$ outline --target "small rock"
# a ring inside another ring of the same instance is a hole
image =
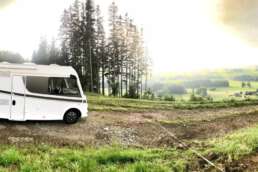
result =
[[[31,143],[35,140],[31,137],[8,137],[8,142],[9,140],[10,144],[14,144],[27,143]]]
[[[105,126],[104,131],[109,131],[109,129],[110,128],[106,127]]]
[[[186,148],[183,144],[179,144],[175,147],[178,149],[185,149]]]

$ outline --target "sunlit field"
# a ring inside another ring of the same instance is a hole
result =
[[[243,88],[241,86],[242,82],[240,81],[229,80],[229,87],[221,88],[216,88],[214,91],[212,88],[208,89],[208,95],[212,97],[214,101],[218,101],[227,100],[231,99],[242,100],[246,98],[254,99],[258,98],[258,96],[251,96],[243,97],[245,96],[237,97],[233,95],[236,93],[241,92],[252,91],[256,91],[258,88],[258,82],[250,82],[250,83],[252,87],[250,88],[247,87]],[[192,93],[192,89],[187,89],[187,94],[180,95],[176,94],[174,95],[177,100],[185,100],[185,101],[189,100],[190,97]]]

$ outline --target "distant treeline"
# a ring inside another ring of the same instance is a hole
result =
[[[249,81],[258,81],[258,73],[257,76],[249,75],[242,75],[236,76],[232,79],[239,81],[244,81],[242,82]]]
[[[46,40],[42,39],[38,50],[33,53],[33,62],[40,64],[45,64],[54,63],[73,66],[80,76],[84,90],[104,94],[107,89],[109,95],[119,96],[140,97],[143,93],[143,89],[146,89],[147,80],[149,75],[150,61],[146,52],[146,48],[144,44],[143,29],[138,27],[129,16],[128,14],[123,15],[119,14],[117,5],[113,2],[109,8],[109,12],[108,29],[104,28],[104,22],[103,17],[101,14],[100,6],[94,6],[93,0],[86,0],[85,4],[77,0],[68,8],[64,10],[62,18],[59,37],[61,41],[60,49],[56,49],[54,40],[51,45],[47,44]],[[107,35],[104,31],[109,30]]]
[[[187,89],[206,88],[214,88],[225,87],[229,87],[229,81],[225,80],[193,80],[189,81],[185,81],[178,83],[166,83],[156,82],[151,84],[150,87],[155,93],[162,94],[185,94],[187,93]]]
[[[221,87],[229,87],[229,81],[225,80],[192,80],[190,81],[186,81],[182,82],[182,85],[187,88],[193,88],[208,87],[216,87],[214,88]]]
[[[0,62],[4,62],[15,63],[23,63],[24,61],[23,57],[19,54],[18,53],[14,53],[9,51],[0,51]]]

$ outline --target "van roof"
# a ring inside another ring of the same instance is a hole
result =
[[[10,75],[10,74],[19,75],[39,76],[54,77],[70,77],[70,75],[74,75],[77,76],[77,74],[75,70],[72,67],[68,66],[60,66],[55,64],[47,65],[37,65],[32,63],[16,64],[3,62],[1,63],[0,64],[0,72],[1,74]]]

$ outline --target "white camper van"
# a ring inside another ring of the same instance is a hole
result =
[[[0,63],[0,118],[18,121],[35,120],[64,120],[67,124],[76,123],[80,118],[87,117],[87,102],[80,83],[79,78],[75,70],[71,67],[67,67],[55,65],[46,65],[24,64],[21,65],[5,63]]]

